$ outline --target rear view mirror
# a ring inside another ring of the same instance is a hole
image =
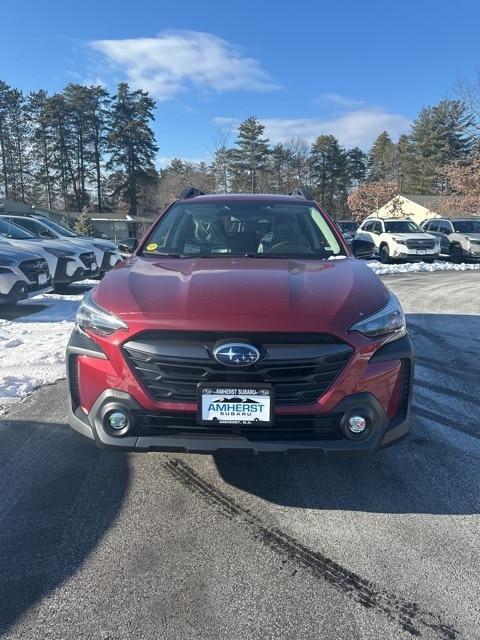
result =
[[[138,245],[138,238],[127,238],[117,242],[117,246],[121,254],[132,255]]]
[[[367,258],[372,256],[375,249],[375,244],[369,240],[357,239],[355,238],[352,242],[352,252],[356,258]]]

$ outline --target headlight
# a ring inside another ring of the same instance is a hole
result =
[[[372,338],[383,335],[392,334],[391,339],[400,338],[406,334],[406,329],[405,316],[398,300],[393,293],[389,292],[389,300],[385,306],[375,313],[362,320],[358,321],[350,327],[350,331],[357,331],[366,336]]]
[[[100,307],[94,300],[91,291],[86,294],[81,303],[77,312],[76,319],[76,328],[82,331],[87,329],[100,335],[110,335],[119,329],[128,329],[128,326],[119,318]]]
[[[53,248],[49,247],[43,247],[48,253],[52,254],[57,257],[70,257],[75,255],[75,252],[70,251],[66,250]]]
[[[401,245],[405,245],[407,244],[406,240],[395,239],[395,241],[396,243]]]

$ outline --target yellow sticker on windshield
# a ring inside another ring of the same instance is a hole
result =
[[[156,243],[150,243],[146,248],[147,251],[154,251],[158,248],[158,244]]]

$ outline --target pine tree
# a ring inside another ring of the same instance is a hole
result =
[[[395,145],[392,141],[387,131],[383,131],[374,142],[368,156],[368,175],[369,179],[374,181],[383,180],[391,180],[395,175]]]
[[[331,135],[320,135],[312,145],[310,159],[312,183],[315,192],[321,205],[333,214],[342,212],[346,201],[348,185],[348,160],[346,152],[339,144],[337,139]]]
[[[94,225],[86,208],[82,212],[79,217],[76,221],[74,227],[75,232],[79,234],[80,236],[91,237],[95,236],[96,230]]]
[[[155,106],[154,100],[150,98],[147,92],[141,90],[131,91],[127,83],[119,83],[117,94],[113,99],[109,118],[108,149],[112,155],[106,167],[117,172],[117,187],[115,195],[123,198],[127,204],[131,215],[136,216],[142,187],[156,180],[156,174],[154,165],[155,155],[158,150],[150,123],[154,119],[153,110]]]
[[[260,174],[266,169],[269,153],[268,140],[263,138],[265,126],[260,123],[256,117],[252,116],[239,125],[239,129],[238,138],[235,143],[238,147],[232,155],[232,161],[235,187],[240,191],[244,190],[248,190],[254,193],[257,191]]]
[[[365,180],[367,172],[367,167],[368,159],[366,154],[358,147],[355,147],[347,151],[347,169],[349,177],[349,181],[355,186],[361,183]]]
[[[39,200],[49,208],[53,208],[54,185],[52,165],[51,162],[54,150],[52,125],[50,113],[50,105],[49,98],[46,91],[40,90],[29,95],[27,101],[27,111],[32,124],[32,140],[31,138],[33,160],[35,164],[34,169],[34,182],[33,189],[41,189],[44,195],[44,200]]]
[[[461,160],[467,157],[472,147],[472,138],[470,134],[471,120],[467,114],[465,106],[460,100],[445,100],[432,107],[424,107],[412,124],[410,139],[412,143],[413,152],[408,178],[412,185],[412,190],[416,193],[424,194],[445,192],[445,186],[442,169],[447,164]]]

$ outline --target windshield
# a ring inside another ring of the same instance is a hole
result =
[[[141,253],[145,255],[163,255],[181,257],[220,257],[224,255],[262,257],[302,257],[326,259],[333,256],[346,255],[321,212],[314,207],[302,204],[274,204],[262,202],[238,202],[240,203],[186,204],[176,204],[161,218],[146,240]]]
[[[399,220],[397,221],[385,221],[385,231],[388,233],[424,233],[424,230],[415,223],[411,221],[405,220]]]
[[[78,235],[70,229],[64,226],[54,222],[48,219],[42,219],[41,222],[43,224],[59,234],[66,237],[78,237]]]
[[[338,224],[340,228],[343,232],[355,233],[358,228],[358,224],[354,221],[339,221]]]
[[[9,239],[15,239],[19,240],[26,239],[36,239],[34,235],[15,225],[11,223],[4,220],[0,220],[0,235]]]
[[[455,232],[462,233],[480,233],[480,220],[464,220],[462,221],[453,221],[453,225]]]

